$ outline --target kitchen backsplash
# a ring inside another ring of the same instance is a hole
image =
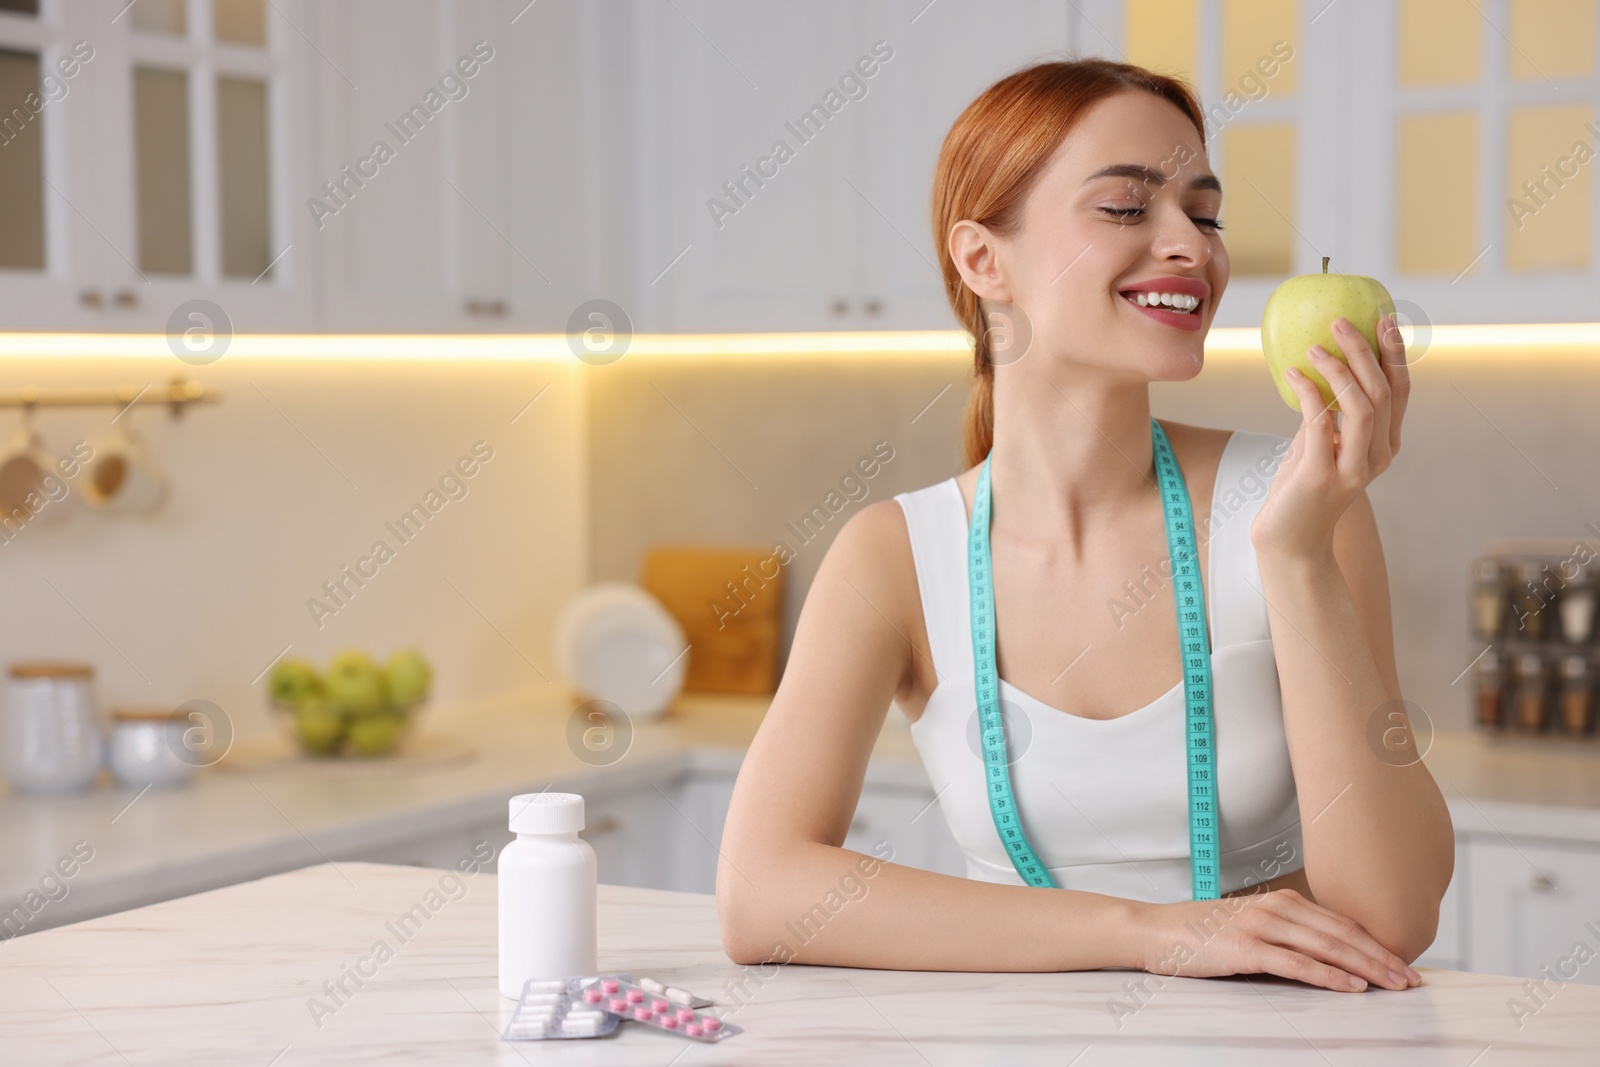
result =
[[[560,683],[549,644],[556,613],[586,579],[638,581],[644,550],[665,543],[787,548],[783,651],[811,579],[839,526],[865,505],[956,473],[970,357],[957,354],[827,355],[629,356],[605,367],[550,361],[227,358],[195,369],[166,358],[4,359],[7,383],[56,387],[161,382],[180,370],[224,392],[222,404],[197,406],[178,420],[143,406],[123,415],[173,481],[168,504],[151,518],[113,518],[89,511],[69,493],[70,521],[14,530],[0,545],[6,611],[0,619],[0,660],[47,657],[93,661],[102,706],[210,700],[228,710],[241,734],[270,729],[260,674],[284,650],[322,662],[347,645],[382,653],[415,644],[437,664],[440,701]],[[1467,666],[1480,649],[1469,629],[1469,567],[1490,537],[1582,537],[1600,518],[1600,422],[1589,415],[1600,381],[1600,351],[1579,358],[1434,348],[1417,362],[1401,455],[1370,489],[1385,545],[1402,689],[1441,728],[1468,729],[1474,706]],[[1293,435],[1298,416],[1283,406],[1259,361],[1222,353],[1193,381],[1153,387],[1154,413],[1184,422]],[[113,410],[42,410],[35,424],[53,456],[106,439]]]
[[[587,553],[581,381],[574,369],[556,362],[309,360],[226,356],[211,366],[189,368],[175,359],[7,359],[2,363],[8,384],[48,387],[162,383],[179,370],[222,391],[221,403],[196,405],[174,421],[163,409],[140,406],[122,415],[172,481],[165,505],[149,517],[116,518],[88,510],[74,491],[0,542],[0,584],[7,594],[0,622],[0,661],[42,657],[92,661],[101,710],[120,704],[172,705],[203,698],[226,710],[240,735],[270,729],[262,673],[282,652],[324,663],[340,649],[354,645],[380,655],[414,644],[437,665],[437,700],[534,687],[557,678],[549,648],[553,614],[582,583]],[[114,409],[44,409],[35,422],[50,455],[68,455],[80,440],[92,449],[111,433]],[[9,437],[20,418],[15,409],[1,413],[0,438]],[[66,521],[46,523],[52,509],[76,507]]]

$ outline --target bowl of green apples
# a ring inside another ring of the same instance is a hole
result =
[[[269,679],[270,702],[288,725],[301,752],[309,756],[330,758],[346,755],[365,758],[380,757],[392,753],[402,741],[429,691],[433,668],[414,648],[397,651],[382,666],[363,650],[348,649],[335,656],[322,673],[304,659],[284,659],[274,666]]]

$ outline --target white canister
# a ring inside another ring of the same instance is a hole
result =
[[[564,793],[521,794],[511,798],[509,827],[518,837],[502,849],[497,862],[499,949],[499,989],[503,996],[516,1000],[528,980],[590,975],[597,972],[597,865],[593,848],[577,836],[584,826],[584,801],[581,795]]]
[[[100,725],[94,707],[91,666],[84,663],[34,661],[12,663],[0,748],[5,776],[16,790],[23,792],[58,792],[83,790],[92,786],[101,765],[103,744]]]
[[[159,787],[186,784],[193,774],[196,766],[185,758],[184,734],[189,724],[184,717],[168,708],[114,708],[111,713],[111,726],[106,761],[116,780],[122,785],[137,787],[152,785]]]

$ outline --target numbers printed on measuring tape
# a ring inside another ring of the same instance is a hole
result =
[[[1220,877],[1215,822],[1216,786],[1211,772],[1213,720],[1210,648],[1203,591],[1192,534],[1192,513],[1187,489],[1164,430],[1151,418],[1152,443],[1163,505],[1167,539],[1173,564],[1174,594],[1186,703],[1186,750],[1189,790],[1190,852],[1194,900],[1218,898]],[[977,697],[991,813],[998,833],[1020,878],[1028,885],[1055,887],[1056,883],[1030,844],[1017,812],[1009,774],[1005,734],[998,704],[998,682],[994,643],[994,612],[989,531],[991,517],[990,464],[986,456],[980,468],[968,536],[968,574]]]

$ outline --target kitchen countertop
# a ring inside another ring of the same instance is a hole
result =
[[[35,890],[80,841],[93,851],[26,927],[30,933],[77,920],[468,827],[503,823],[508,796],[547,788],[595,797],[676,780],[691,770],[735,774],[770,698],[686,694],[668,715],[637,724],[628,754],[608,767],[591,766],[576,755],[566,741],[575,701],[552,685],[538,691],[430,708],[422,728],[474,739],[478,753],[467,763],[394,777],[292,778],[204,769],[187,789],[147,791],[105,786],[83,795],[40,797],[0,793],[0,912]],[[1549,837],[1600,845],[1600,745],[1442,731],[1433,738],[1425,757],[1448,801],[1458,831],[1513,837]],[[876,744],[866,777],[869,785],[930,789],[908,732],[893,711]]]
[[[95,1065],[247,1063],[278,1067],[355,1062],[650,1065],[715,1063],[920,1065],[1149,1063],[1314,1064],[1388,1062],[1461,1065],[1592,1063],[1600,987],[1557,986],[1538,1013],[1517,1022],[1507,1001],[1525,999],[1523,980],[1424,968],[1422,986],[1342,994],[1265,976],[1206,979],[1164,978],[1137,1002],[1123,986],[1143,973],[1115,970],[1037,974],[891,971],[730,963],[720,949],[714,897],[601,885],[598,967],[657,977],[718,1001],[720,1014],[746,1031],[710,1046],[627,1022],[606,1039],[509,1043],[499,1039],[513,1006],[496,991],[496,882],[488,872],[441,884],[444,871],[345,862],[320,865],[18,938],[0,949],[0,1062]],[[394,920],[421,902],[426,917],[397,937]],[[362,976],[335,997],[323,985],[353,972]],[[393,955],[373,955],[382,940]]]

